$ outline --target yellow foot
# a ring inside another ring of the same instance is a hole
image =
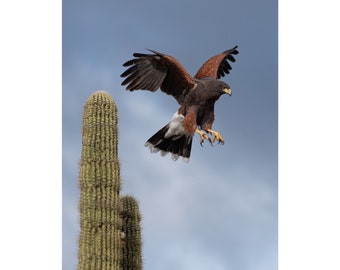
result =
[[[203,141],[204,143],[204,139],[208,140],[211,144],[212,143],[210,137],[203,131],[196,129],[195,132],[197,132],[200,136],[200,143],[202,147]]]
[[[213,136],[211,140],[212,144],[215,140],[217,140],[219,144],[224,144],[224,140],[220,133],[216,131],[209,129],[207,131],[212,134],[213,134]]]

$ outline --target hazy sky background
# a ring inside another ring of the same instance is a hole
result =
[[[64,269],[76,269],[77,262],[78,212],[78,163],[80,155],[81,117],[83,103],[95,89],[106,88],[119,103],[121,119],[135,120],[148,126],[138,131],[143,133],[135,137],[130,124],[120,123],[120,154],[124,184],[122,193],[134,193],[143,208],[143,224],[145,269],[163,269],[177,263],[179,268],[199,269],[211,267],[215,269],[230,269],[229,265],[253,264],[252,270],[262,263],[267,270],[276,248],[275,238],[269,236],[274,225],[277,198],[266,200],[264,195],[259,196],[254,190],[269,191],[271,197],[273,187],[264,184],[267,173],[258,173],[274,167],[266,166],[267,158],[259,168],[251,165],[261,164],[257,150],[267,140],[241,132],[248,127],[262,127],[248,122],[260,114],[256,106],[260,99],[254,86],[259,84],[263,87],[267,82],[257,75],[266,62],[249,60],[260,58],[259,51],[250,54],[251,48],[270,52],[263,31],[272,25],[264,23],[254,32],[258,22],[268,19],[263,13],[268,7],[253,8],[250,2],[235,9],[214,8],[214,12],[223,13],[223,17],[209,16],[211,22],[220,22],[207,34],[223,30],[230,35],[217,38],[208,44],[206,38],[198,40],[198,29],[174,29],[161,39],[149,34],[148,29],[155,33],[166,25],[160,20],[171,14],[167,13],[155,23],[144,24],[155,15],[143,16],[147,10],[151,12],[157,9],[157,4],[133,12],[137,6],[130,1],[124,15],[122,9],[104,8],[96,14],[120,13],[119,23],[112,25],[101,23],[101,30],[108,26],[123,34],[128,23],[133,21],[135,35],[120,35],[107,45],[105,39],[83,38],[66,60],[62,58],[62,1],[21,0],[0,2],[0,25],[2,42],[0,43],[1,101],[0,111],[2,128],[0,133],[1,165],[0,211],[2,216],[0,230],[2,256],[0,262],[0,269],[62,269],[62,256]],[[279,269],[339,269],[340,237],[339,156],[340,148],[338,70],[340,40],[338,36],[338,4],[331,0],[318,1],[287,0],[279,2],[279,223]],[[233,97],[219,100],[217,110],[229,112],[219,116],[214,128],[221,130],[227,142],[224,146],[200,147],[196,138],[193,157],[188,166],[142,151],[144,141],[166,121],[177,108],[168,96],[163,98],[162,93],[127,93],[119,87],[121,63],[131,57],[131,53],[147,47],[173,54],[193,73],[208,56],[235,44],[240,45],[240,54],[231,74],[225,80],[233,86]],[[78,40],[81,32],[94,33],[86,22],[114,19],[110,16],[83,15],[91,8],[80,0],[69,15],[78,22],[79,28],[73,27],[73,44]],[[73,68],[73,83],[66,88],[66,78],[62,94],[61,61],[64,60],[64,75]],[[201,20],[203,16],[190,10],[189,20]],[[197,43],[189,49],[198,51],[189,55],[187,48],[191,40]],[[94,61],[100,53],[114,56]],[[140,106],[145,112],[134,113],[132,106]],[[214,211],[217,203],[225,205],[219,212]],[[252,106],[245,108],[235,105],[247,102]],[[256,121],[264,123],[264,113]],[[128,156],[132,147],[136,158]],[[106,44],[97,49],[92,43]],[[163,111],[155,117],[151,111]],[[99,63],[102,68],[93,68],[94,63]],[[89,78],[96,78],[96,82],[89,83]],[[244,98],[250,94],[255,101]],[[86,55],[79,57],[82,48]],[[274,164],[277,155],[272,153]],[[239,87],[251,83],[251,87]],[[201,267],[195,268],[197,260]],[[255,64],[261,64],[251,71]],[[269,224],[270,230],[263,229]]]
[[[277,236],[278,138],[277,120],[278,116],[278,25],[277,2],[271,0],[213,1],[76,1],[63,1],[63,203],[63,269],[76,269],[79,226],[78,203],[79,199],[78,176],[81,147],[81,127],[83,106],[88,97],[97,90],[106,90],[116,101],[119,111],[119,155],[121,162],[122,194],[133,194],[139,202],[143,218],[143,254],[145,270],[215,269],[272,270],[277,268]],[[170,155],[163,158],[158,154],[151,154],[143,143],[167,122],[178,108],[176,100],[160,92],[154,93],[143,91],[130,93],[120,86],[122,80],[119,75],[124,71],[122,64],[131,58],[133,52],[145,52],[147,48],[170,54],[178,59],[193,76],[207,58],[235,46],[239,46],[239,52],[230,74],[222,79],[232,87],[233,97],[222,96],[215,106],[216,119],[213,128],[220,131],[225,140],[225,144],[212,147],[207,143],[202,148],[196,135],[194,140],[190,164],[184,164],[180,158],[177,162],[171,160]]]

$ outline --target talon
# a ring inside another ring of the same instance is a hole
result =
[[[224,140],[220,133],[216,131],[209,129],[207,131],[212,134],[213,134],[213,136],[211,140],[213,142],[215,142],[216,139],[218,142],[218,144],[224,144]]]
[[[212,143],[211,138],[205,133],[204,132],[197,129],[194,131],[197,132],[200,136],[200,145],[203,146],[204,139],[208,140],[212,145]]]

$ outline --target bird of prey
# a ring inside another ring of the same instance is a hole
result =
[[[132,54],[135,58],[124,63],[123,66],[128,68],[120,75],[125,80],[121,83],[128,91],[141,90],[148,90],[153,92],[159,89],[169,95],[171,95],[176,99],[180,106],[167,124],[147,140],[145,144],[153,152],[161,151],[161,155],[163,156],[170,152],[173,160],[177,160],[181,155],[184,162],[188,162],[190,157],[193,137],[196,131],[200,137],[200,144],[207,140],[212,144],[216,141],[223,144],[224,140],[219,132],[212,130],[212,125],[214,121],[214,105],[221,95],[226,93],[231,96],[231,90],[228,84],[219,80],[222,77],[229,73],[232,68],[228,61],[235,62],[234,55],[238,54],[237,45],[235,47],[214,56],[207,60],[193,77],[188,73],[178,60],[171,56],[152,50],[148,50],[153,54],[136,53]]]

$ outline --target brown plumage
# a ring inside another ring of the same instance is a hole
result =
[[[126,90],[132,91],[137,90],[148,90],[153,92],[159,89],[169,95],[171,95],[176,99],[180,106],[179,110],[175,113],[169,123],[148,139],[145,145],[149,147],[152,152],[156,152],[160,151],[163,156],[169,152],[176,161],[180,155],[184,161],[189,162],[192,143],[192,138],[196,131],[200,136],[200,141],[201,145],[205,139],[212,143],[216,140],[220,143],[224,142],[222,136],[211,128],[214,121],[214,104],[223,93],[232,94],[229,85],[224,82],[217,80],[230,73],[231,67],[228,61],[235,62],[233,55],[238,54],[237,47],[225,51],[207,60],[193,78],[174,57],[151,50],[152,54],[133,53],[135,58],[124,63],[123,66],[129,68],[120,75],[126,79],[121,83],[126,86]],[[212,139],[207,135],[212,133]]]

